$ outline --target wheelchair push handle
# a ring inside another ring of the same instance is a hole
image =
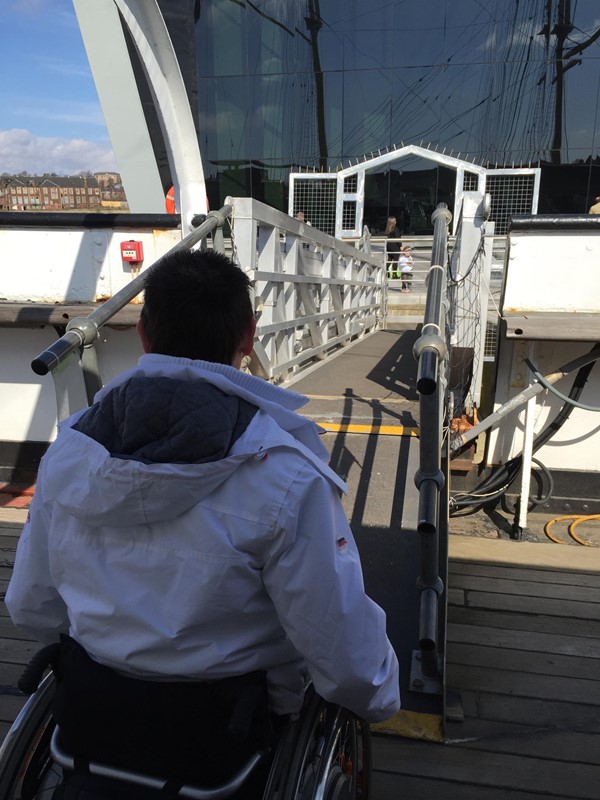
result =
[[[25,668],[21,676],[17,682],[17,686],[22,693],[28,695],[32,695],[37,689],[47,668],[52,667],[58,656],[61,647],[60,643],[54,643],[44,647],[35,654]]]

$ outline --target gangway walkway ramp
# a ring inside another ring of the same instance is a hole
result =
[[[419,329],[400,330],[396,328],[378,332],[346,349],[318,370],[299,380],[290,387],[309,397],[310,401],[301,411],[326,429],[323,439],[331,454],[331,467],[347,481],[349,491],[343,503],[360,551],[367,593],[386,610],[389,636],[401,662],[401,691],[404,697],[403,709],[387,728],[405,730],[415,724],[422,730],[428,727],[431,738],[442,738],[442,687],[431,682],[430,691],[419,691],[424,685],[410,686],[412,660],[417,657],[420,615],[420,593],[418,585],[421,569],[420,537],[417,529],[419,501],[415,478],[419,465],[417,370],[413,347],[419,336]]]

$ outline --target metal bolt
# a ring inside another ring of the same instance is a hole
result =
[[[420,679],[415,679],[413,682],[413,687],[417,689],[418,689],[422,688],[424,684],[422,680]]]

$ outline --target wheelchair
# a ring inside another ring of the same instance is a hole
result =
[[[301,713],[286,721],[273,753],[255,752],[228,781],[216,786],[183,786],[164,796],[193,800],[223,800],[236,796],[256,767],[267,757],[272,760],[261,800],[368,800],[371,762],[371,742],[369,726],[346,709],[325,701],[309,685]],[[72,771],[76,760],[61,746],[60,733],[50,711],[56,683],[51,672],[38,684],[41,674],[26,688],[19,682],[20,687],[31,695],[9,731],[0,749],[0,799],[5,800],[51,800],[63,779],[63,770]],[[168,780],[91,761],[85,763],[85,773],[129,787],[144,787],[154,796],[167,788]]]

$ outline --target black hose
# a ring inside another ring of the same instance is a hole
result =
[[[504,494],[520,474],[522,468],[523,456],[519,454],[496,469],[470,493],[450,498],[450,514],[453,515],[455,510],[472,506],[482,507],[494,503]],[[574,407],[572,402],[565,402],[552,422],[534,439],[532,453],[536,452],[542,447],[557,433],[567,420],[572,412]],[[596,361],[579,368],[568,396],[569,401],[578,400]]]
[[[538,505],[542,505],[550,500],[554,492],[554,480],[549,470],[542,462],[535,458],[531,458],[532,462],[536,464],[545,476],[548,483],[548,488],[546,494],[540,498],[533,498],[530,493],[528,510],[531,510]]]

